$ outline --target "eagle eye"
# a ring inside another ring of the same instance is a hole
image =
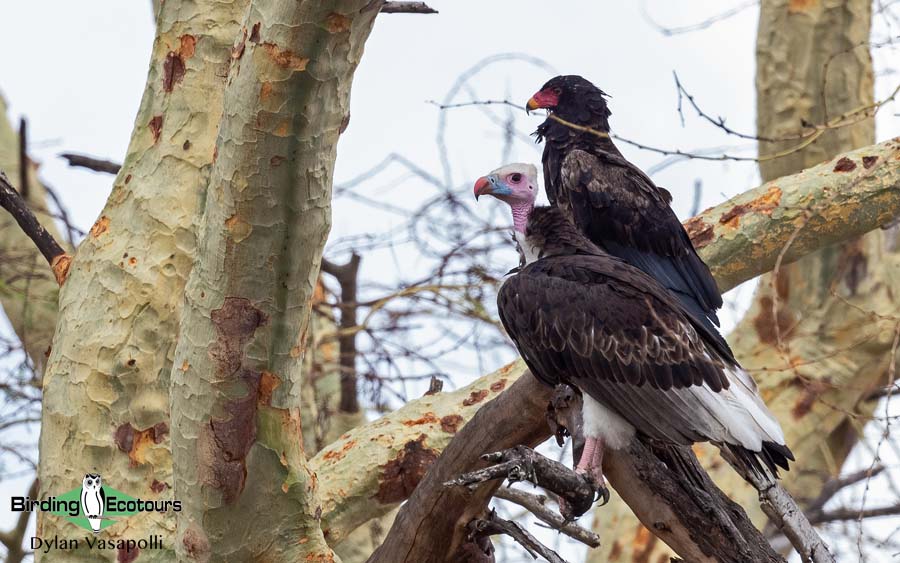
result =
[[[562,89],[559,87],[554,87],[552,90],[554,94],[559,95],[562,93]]]
[[[512,173],[510,177],[511,182],[515,183],[519,183],[522,179],[522,175],[519,173]]]

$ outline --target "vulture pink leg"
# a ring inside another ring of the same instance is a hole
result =
[[[609,494],[605,479],[602,470],[602,463],[604,450],[604,446],[601,438],[589,436],[585,436],[585,444],[582,453],[575,471],[579,474],[585,475],[592,481],[605,504],[609,499]]]

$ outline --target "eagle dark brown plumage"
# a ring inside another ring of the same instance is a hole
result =
[[[551,112],[536,132],[537,140],[545,142],[542,160],[546,192],[551,203],[561,209],[591,241],[618,257],[646,272],[675,294],[688,309],[718,325],[717,311],[722,305],[721,294],[708,268],[698,256],[686,232],[670,206],[671,194],[658,186],[642,171],[625,159],[609,137],[578,129],[561,122],[556,118],[605,134],[609,132],[608,119],[610,115],[604,92],[580,76],[560,76],[548,81],[529,103],[529,109],[546,108]]]

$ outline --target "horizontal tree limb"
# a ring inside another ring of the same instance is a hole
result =
[[[472,539],[488,537],[492,535],[505,534],[524,547],[531,557],[536,559],[539,555],[550,563],[567,563],[556,552],[540,543],[536,538],[520,525],[513,521],[503,519],[497,516],[493,509],[485,518],[474,520],[467,525],[467,530]]]
[[[424,2],[408,1],[387,1],[382,6],[380,12],[383,13],[402,13],[425,14],[436,14],[439,12],[429,6]]]
[[[900,211],[900,141],[895,139],[841,155],[827,163],[755,188],[686,222],[688,230],[722,290],[726,291],[741,282],[769,271],[797,228],[798,205],[806,209],[812,201],[827,206],[815,208],[819,216],[834,222],[835,233],[824,233],[822,219],[807,220],[801,231],[815,231],[795,236],[785,259],[799,257],[798,250],[810,252],[889,223]],[[338,542],[363,521],[385,514],[404,498],[393,498],[387,503],[375,502],[382,481],[375,470],[399,462],[405,444],[417,440],[428,443],[432,454],[437,454],[448,444],[450,436],[436,423],[412,425],[412,421],[429,411],[441,419],[457,414],[455,429],[461,428],[477,410],[470,404],[458,409],[462,398],[484,392],[502,378],[507,386],[520,377],[524,370],[522,363],[513,363],[458,391],[427,396],[406,404],[400,409],[366,425],[356,428],[322,451],[310,462],[320,475],[320,493],[325,500],[322,522],[328,524],[330,542]],[[853,170],[842,171],[850,166],[842,158],[853,162]],[[543,424],[543,412],[534,422]],[[773,194],[770,200],[760,199],[767,193]]]
[[[21,228],[35,244],[50,266],[59,285],[63,284],[66,278],[71,261],[71,257],[42,225],[29,207],[26,201],[13,187],[4,172],[0,171],[0,205],[10,213]]]
[[[739,284],[771,270],[779,259],[785,265],[809,253],[835,243],[850,239],[886,225],[900,215],[900,138],[895,138],[878,144],[852,151],[796,174],[780,178],[743,193],[686,221],[685,226],[701,257],[710,267],[721,291],[725,292]]]
[[[83,167],[95,171],[116,175],[121,168],[121,164],[109,160],[96,158],[91,156],[74,153],[63,153],[58,156],[67,160],[69,165],[73,167]]]

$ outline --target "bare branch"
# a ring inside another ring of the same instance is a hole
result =
[[[58,156],[67,160],[69,165],[73,167],[83,167],[94,171],[112,174],[117,174],[121,168],[121,164],[109,160],[96,158],[91,156],[74,153],[63,153]]]
[[[494,498],[505,500],[516,504],[526,509],[539,519],[547,524],[552,528],[572,538],[593,548],[600,547],[600,539],[598,535],[591,531],[563,518],[558,512],[547,506],[549,499],[546,495],[533,494],[511,487],[501,487],[494,493]]]
[[[382,6],[380,12],[383,13],[401,13],[424,14],[437,14],[438,11],[428,6],[425,2],[407,1],[387,1]]]
[[[42,226],[21,195],[13,188],[5,174],[0,170],[0,205],[10,213],[22,229],[33,241],[52,269],[58,284],[62,285],[66,278],[71,261],[70,257],[47,230]]]
[[[485,518],[472,520],[467,526],[467,534],[470,541],[480,537],[502,534],[507,534],[523,547],[533,558],[542,557],[551,563],[567,563],[556,552],[543,545],[526,530],[515,522],[499,518],[492,509]]]
[[[26,553],[23,547],[23,541],[32,512],[24,511],[20,513],[15,525],[9,532],[0,532],[0,542],[5,546],[7,551],[6,558],[6,563],[18,563],[24,560]],[[28,496],[35,499],[38,495],[38,481],[35,479],[29,489]]]

